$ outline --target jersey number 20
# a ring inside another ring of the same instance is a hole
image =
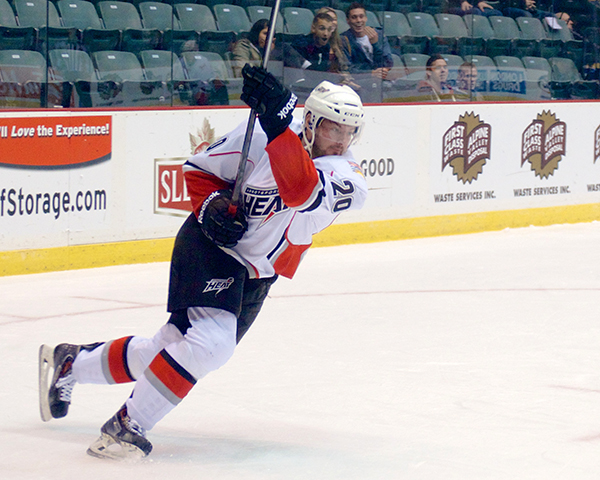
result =
[[[342,197],[335,200],[332,211],[335,213],[340,212],[350,208],[353,200],[352,195],[355,190],[353,183],[348,180],[343,180],[343,184],[340,184],[334,181],[331,182],[335,198],[336,197]]]

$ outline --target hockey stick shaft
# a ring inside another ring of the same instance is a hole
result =
[[[229,212],[233,217],[236,213],[238,207],[242,205],[241,190],[250,147],[251,140],[254,130],[257,115],[255,110],[251,109],[246,130],[239,164],[229,209]],[[275,3],[271,11],[268,34],[265,47],[265,51],[262,63],[262,67],[265,69],[267,68],[275,32],[277,18],[280,7],[280,0],[275,0]]]

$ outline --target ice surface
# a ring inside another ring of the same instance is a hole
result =
[[[84,454],[105,420],[113,414],[131,392],[131,385],[107,386],[77,385],[68,418],[42,423],[37,405],[37,351],[41,343],[87,343],[135,334],[150,336],[164,323],[169,264],[161,263],[0,278],[0,358],[2,362],[0,397],[0,479],[128,479],[217,479],[384,479],[435,480],[596,479],[600,477],[600,323],[598,304],[600,289],[600,222],[311,250],[294,281],[278,280],[258,319],[227,365],[200,381],[184,401],[148,434],[155,447],[150,457],[138,464],[103,461]]]

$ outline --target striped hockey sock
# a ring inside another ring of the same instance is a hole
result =
[[[138,422],[144,429],[149,430],[168,413],[179,404],[190,391],[196,383],[196,379],[171,356],[166,350],[162,350],[154,359],[148,368],[136,383],[133,394],[127,402],[127,406],[130,416]]]

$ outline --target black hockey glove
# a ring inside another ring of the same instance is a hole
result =
[[[292,119],[292,114],[297,102],[297,97],[285,87],[270,73],[261,67],[254,67],[246,64],[242,70],[243,79],[243,90],[240,98],[257,112],[260,123],[270,142],[286,130]]]
[[[230,215],[229,208],[231,204],[232,190],[217,190],[207,197],[202,206],[197,219],[204,234],[217,245],[222,247],[231,248],[235,246],[247,230],[248,226],[243,209],[238,208],[234,216]]]

